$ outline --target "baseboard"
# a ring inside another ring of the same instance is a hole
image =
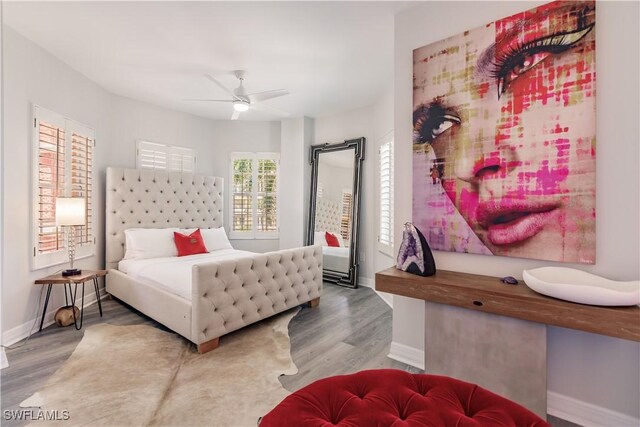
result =
[[[359,286],[367,287],[373,289],[376,293],[389,307],[393,308],[393,297],[391,294],[375,291],[375,280],[368,278],[360,278],[358,282]]]
[[[422,370],[426,369],[425,368],[424,361],[424,351],[402,344],[393,341],[391,342],[390,351],[388,357],[394,360],[413,366]]]
[[[374,279],[362,277],[360,277],[358,283],[359,286],[362,286],[374,289],[375,287],[375,283]]]
[[[555,392],[547,391],[547,413],[551,415],[582,426],[609,426],[613,427],[640,426],[640,419],[605,408],[564,395]]]
[[[28,337],[32,329],[34,334],[38,332],[41,313],[39,313],[39,317],[36,319],[32,319],[7,331],[2,333],[2,342],[4,346],[10,346]],[[51,305],[48,308],[43,325],[43,329],[55,322],[54,318],[55,312]],[[84,305],[84,309],[96,303],[97,300],[92,295],[93,299],[86,298]],[[103,287],[100,290],[102,299],[106,298],[106,292]],[[36,322],[35,327],[34,322]]]

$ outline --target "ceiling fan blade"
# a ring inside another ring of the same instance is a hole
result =
[[[290,93],[284,89],[277,89],[275,90],[266,91],[255,93],[247,94],[247,98],[248,97],[252,103],[257,102],[261,102],[270,99],[282,96],[288,95]]]
[[[231,120],[237,120],[239,118],[240,114],[240,112],[236,110],[234,110],[232,116],[231,115]]]
[[[194,101],[213,102],[234,102],[234,100],[230,100],[212,99],[184,99],[184,101]]]
[[[237,100],[241,100],[234,93],[223,85],[216,79],[210,75],[205,73],[204,77],[208,79],[218,86],[222,89],[234,99]]]
[[[274,107],[267,104],[263,104],[260,103],[256,104],[251,104],[251,108],[258,110],[260,110],[272,112],[284,117],[286,117],[290,116],[290,113],[284,111]]]

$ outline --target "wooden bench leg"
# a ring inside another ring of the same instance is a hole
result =
[[[317,297],[317,298],[310,300],[307,304],[309,308],[313,308],[318,306],[320,301],[320,297]]]
[[[219,345],[219,337],[202,343],[197,345],[198,353],[203,354],[207,353],[216,349]]]

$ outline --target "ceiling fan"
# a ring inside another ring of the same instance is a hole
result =
[[[237,120],[241,112],[245,112],[251,108],[272,110],[282,115],[288,115],[288,113],[262,103],[263,101],[290,94],[286,89],[279,89],[253,93],[246,93],[243,83],[245,78],[245,71],[241,70],[236,70],[232,72],[239,81],[239,86],[232,91],[226,87],[210,74],[206,74],[203,76],[218,86],[231,96],[232,99],[190,99],[190,101],[219,102],[232,103],[234,109],[230,120]]]

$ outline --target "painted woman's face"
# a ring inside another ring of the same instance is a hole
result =
[[[437,183],[484,246],[493,254],[572,262],[593,263],[595,259],[595,5],[591,2],[555,2],[418,49],[414,52],[414,218],[423,218],[422,228],[431,236],[444,235],[442,247],[429,241],[435,249],[475,252],[462,246],[466,240],[453,238],[461,225],[447,219],[447,209],[438,210],[433,200],[434,191],[426,187]]]

